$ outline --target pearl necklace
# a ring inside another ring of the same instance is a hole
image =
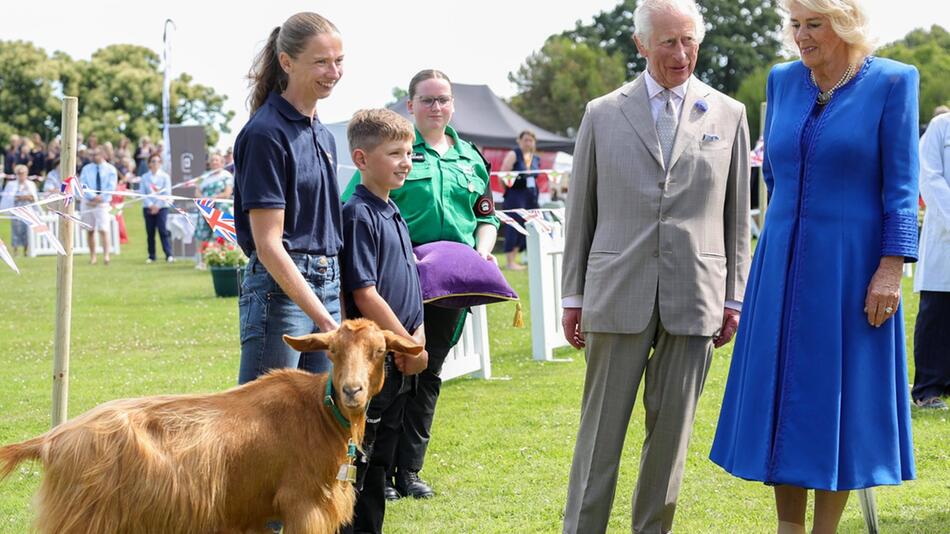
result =
[[[839,80],[832,88],[825,92],[821,92],[813,71],[810,72],[811,81],[819,90],[816,100],[818,105],[826,105],[831,99],[835,91],[848,82],[854,74],[855,70],[855,64],[850,64]]]

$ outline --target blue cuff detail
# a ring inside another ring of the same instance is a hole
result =
[[[918,261],[918,239],[917,214],[915,210],[900,210],[893,212],[885,213],[884,217],[882,247],[881,256],[904,256],[906,264]]]

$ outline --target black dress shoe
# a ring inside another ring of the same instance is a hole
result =
[[[410,496],[417,499],[425,499],[434,497],[435,493],[431,487],[419,477],[418,472],[414,471],[398,471],[395,478],[395,488],[398,493],[404,496]]]
[[[384,496],[387,501],[394,501],[399,500],[402,496],[396,489],[393,485],[392,480],[393,479],[387,478],[384,487]]]

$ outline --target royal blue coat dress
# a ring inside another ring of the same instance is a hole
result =
[[[917,258],[918,74],[914,67],[872,56],[862,64],[854,78],[838,90],[820,113],[814,108],[818,91],[800,60],[775,66],[768,79],[763,174],[771,199],[751,270],[711,459],[733,475],[750,480],[835,491],[896,484],[915,478],[902,307],[878,329],[870,326],[863,310],[867,288],[882,256],[903,256],[907,262]]]

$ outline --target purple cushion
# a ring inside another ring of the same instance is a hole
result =
[[[476,250],[464,244],[448,241],[439,241],[414,247],[414,252],[418,260],[417,264],[424,302],[446,308],[463,308],[502,301],[518,300],[518,295],[507,282],[497,265],[482,258]]]

